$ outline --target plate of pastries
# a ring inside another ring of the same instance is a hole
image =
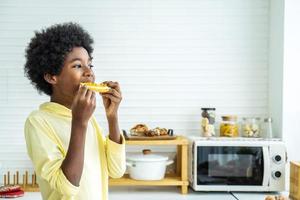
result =
[[[175,135],[174,137],[173,130],[171,129],[169,129],[158,127],[151,129],[145,124],[136,124],[130,129],[130,133],[129,134],[124,130],[123,129],[123,133],[126,139],[131,140],[149,140],[174,139],[177,137]]]

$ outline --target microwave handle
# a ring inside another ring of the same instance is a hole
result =
[[[263,186],[268,186],[271,172],[270,171],[270,162],[269,147],[267,146],[263,146],[263,158],[264,162],[263,179]]]

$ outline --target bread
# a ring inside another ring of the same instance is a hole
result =
[[[268,196],[264,199],[267,200],[275,200],[275,196]]]
[[[168,135],[168,133],[167,129],[158,127],[157,127],[154,129],[150,130],[144,134],[147,136],[151,136],[149,137],[156,136],[163,136]]]
[[[168,130],[165,128],[163,128],[157,127],[153,129],[149,129],[147,125],[145,124],[138,124],[136,125],[130,129],[130,132],[132,136],[146,136],[150,137],[159,136],[164,136],[168,135]]]
[[[136,125],[130,129],[130,131],[131,135],[135,135],[144,136],[149,130],[148,126],[144,124],[138,124]]]
[[[158,127],[154,128],[156,129],[153,129],[156,133],[157,136],[161,136],[168,135],[167,131],[168,133],[167,129]]]
[[[107,86],[107,84],[102,83],[96,84],[98,83],[87,82],[85,83],[80,83],[81,86],[85,85],[87,88],[96,92],[105,93],[107,93],[111,88]]]
[[[282,195],[276,196],[270,195],[266,197],[265,200],[288,200],[288,198]]]

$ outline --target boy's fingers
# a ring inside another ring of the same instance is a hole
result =
[[[92,94],[92,91],[88,89],[85,95],[85,97],[89,100]]]
[[[90,99],[92,99],[92,100],[96,98],[96,93],[94,92],[92,92]]]
[[[89,100],[90,100],[95,93],[95,92],[91,90],[87,90],[85,97]]]
[[[78,93],[78,95],[79,97],[84,96],[85,96],[88,90],[86,86],[80,86]]]
[[[111,101],[116,102],[120,102],[121,100],[121,99],[116,97],[111,94],[103,94],[102,96],[110,99]]]
[[[117,90],[120,94],[121,93],[120,88],[120,86],[118,82],[108,81],[103,82],[113,89]]]
[[[96,93],[94,91],[91,96],[91,101],[92,101],[95,106],[96,104]]]
[[[118,98],[121,98],[121,94],[116,90],[114,89],[112,89],[108,92],[106,93],[111,94],[114,96]]]

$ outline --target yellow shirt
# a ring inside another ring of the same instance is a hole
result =
[[[125,159],[125,149],[124,138],[122,135],[122,144],[118,144],[103,136],[100,128],[94,117],[91,117],[88,126],[86,135],[83,170],[79,186],[74,186],[65,176],[61,168],[61,165],[66,156],[71,133],[71,119],[72,115],[71,110],[59,104],[51,102],[48,102],[41,105],[39,110],[32,112],[27,119],[25,125],[25,136],[28,154],[32,161],[37,175],[37,180],[42,196],[44,200],[108,200],[108,177],[116,178],[121,177],[124,173],[126,168]]]

